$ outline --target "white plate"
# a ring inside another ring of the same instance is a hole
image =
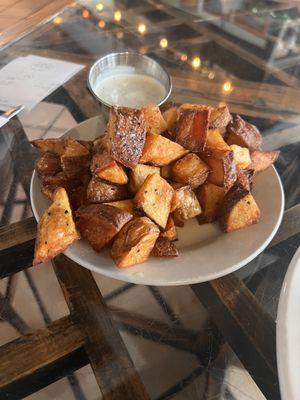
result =
[[[84,240],[74,243],[64,254],[86,268],[113,278],[138,284],[155,285],[181,285],[198,283],[214,279],[235,271],[248,263],[264,250],[275,234],[281,222],[284,205],[284,195],[279,176],[274,168],[270,168],[256,177],[254,184],[254,196],[262,212],[262,217],[259,223],[246,229],[228,234],[222,233],[217,223],[213,224],[199,225],[195,218],[187,222],[184,228],[178,228],[179,241],[175,243],[180,253],[177,258],[166,259],[151,257],[146,263],[125,269],[116,268],[108,252],[96,253]],[[89,140],[98,136],[105,131],[105,123],[97,117],[86,121],[67,132],[65,136]],[[49,200],[41,193],[40,183],[35,173],[33,173],[31,184],[31,203],[33,212],[37,221],[49,204]]]
[[[299,247],[290,264],[282,287],[278,308],[277,325],[277,358],[279,377],[280,388],[282,400],[300,400],[300,394],[299,376],[300,366],[300,279],[300,247]]]

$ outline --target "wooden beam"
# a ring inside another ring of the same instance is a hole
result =
[[[71,312],[75,316],[79,323],[80,329],[84,332],[87,339],[85,345],[85,349],[89,359],[104,400],[114,400],[118,399],[127,400],[132,400],[137,399],[141,400],[149,398],[119,333],[115,324],[112,319],[110,312],[105,304],[91,272],[68,259],[64,255],[60,255],[53,260],[54,268],[66,300]]]
[[[30,388],[28,382],[32,382],[37,381],[37,377],[42,375],[44,380],[39,383],[39,388],[45,386],[51,382],[62,377],[62,370],[58,371],[56,367],[68,364],[72,370],[72,365],[69,360],[76,361],[76,366],[80,365],[82,366],[87,364],[87,359],[82,351],[82,347],[85,339],[83,332],[79,329],[74,321],[70,316],[66,316],[52,323],[46,327],[21,337],[0,347],[0,397],[3,398],[9,394],[22,393],[22,397],[39,389],[35,388]],[[81,354],[81,361],[77,358]]]
[[[206,308],[218,328],[228,342],[265,396],[273,400],[280,400],[279,386],[278,382],[276,356],[276,326],[270,315],[263,309],[250,291],[235,274],[231,274],[224,277],[208,282],[191,286],[194,292]]]

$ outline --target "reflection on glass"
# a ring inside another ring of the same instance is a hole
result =
[[[138,26],[138,32],[142,34],[143,34],[146,32],[146,28],[147,29],[145,24],[144,23],[140,23]]]
[[[61,24],[63,20],[62,17],[56,17],[53,19],[53,23],[56,24]]]
[[[201,65],[201,61],[200,57],[196,56],[198,57],[194,57],[192,61],[192,66],[194,69],[198,69]]]
[[[122,14],[120,10],[116,10],[114,13],[114,20],[118,22],[121,21],[122,17]]]
[[[166,38],[162,38],[160,41],[160,47],[165,48],[168,46],[168,40]]]
[[[224,83],[222,87],[223,92],[226,94],[228,94],[232,92],[233,91],[233,87],[232,82],[228,81],[224,82]]]

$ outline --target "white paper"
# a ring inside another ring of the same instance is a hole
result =
[[[7,118],[1,117],[0,115],[0,128],[8,122]]]
[[[19,57],[8,64],[0,70],[0,110],[5,111],[23,104],[27,113],[32,108],[83,68],[84,65],[67,62],[59,60],[31,55],[23,57]]]

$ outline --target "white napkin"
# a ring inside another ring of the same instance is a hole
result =
[[[0,110],[5,111],[20,105],[25,105],[25,112],[29,111],[52,92],[68,80],[82,69],[84,65],[32,55],[18,58],[9,63],[0,70]]]

